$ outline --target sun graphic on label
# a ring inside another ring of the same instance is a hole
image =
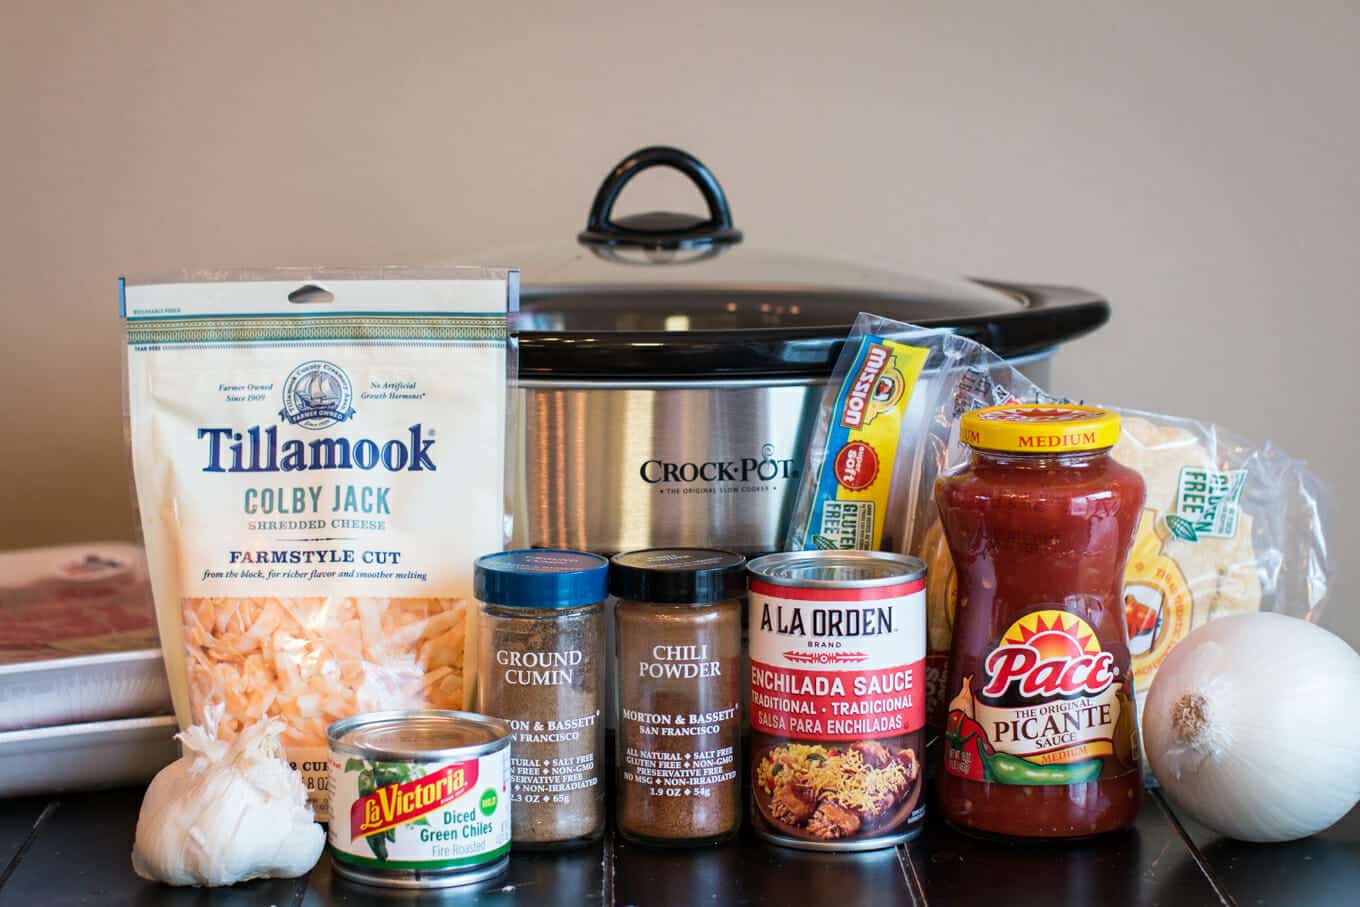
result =
[[[1097,655],[1101,652],[1100,644],[1092,628],[1081,618],[1066,612],[1054,609],[1034,612],[1019,619],[1011,625],[1001,639],[1001,645],[1027,645],[1033,647],[1039,654],[1042,660],[1075,658],[1083,654]]]

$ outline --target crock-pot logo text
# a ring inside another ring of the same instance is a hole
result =
[[[639,471],[640,479],[649,484],[672,484],[768,481],[793,478],[798,473],[792,458],[775,458],[773,446],[767,444],[762,448],[761,456],[699,462],[687,461],[681,462],[651,459],[642,462]]]
[[[1014,623],[986,659],[984,665],[987,681],[981,692],[985,696],[997,699],[1013,689],[1021,696],[1027,698],[1048,698],[1078,695],[1095,696],[1107,690],[1116,678],[1112,654],[1101,650],[1099,641],[1088,624],[1079,617],[1058,610],[1044,610],[1027,616]]]

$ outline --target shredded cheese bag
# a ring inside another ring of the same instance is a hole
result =
[[[469,619],[474,558],[503,547],[509,527],[505,493],[508,381],[515,365],[506,322],[517,301],[515,272],[461,268],[436,271],[266,272],[123,283],[122,308],[127,330],[127,409],[133,470],[165,661],[179,724],[203,726],[225,741],[265,718],[279,719],[288,757],[324,810],[327,725],[354,713],[384,709],[463,708],[471,685],[464,657],[476,622]]]

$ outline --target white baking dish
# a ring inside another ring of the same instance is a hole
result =
[[[178,732],[175,717],[167,716],[129,719],[0,732],[0,797],[5,797],[108,787],[148,781],[162,767],[179,757],[179,747],[173,736]]]
[[[0,732],[130,717],[164,714],[171,710],[169,690],[160,649],[143,649],[21,663],[0,665]]]
[[[122,542],[94,542],[0,552],[0,731],[166,714],[171,711],[167,682],[158,645],[144,556],[140,547]]]

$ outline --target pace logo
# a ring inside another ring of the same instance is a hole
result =
[[[1117,676],[1112,653],[1102,650],[1099,640],[1088,623],[1075,615],[1053,608],[1032,613],[1014,622],[1003,636],[1000,645],[986,657],[985,668],[988,682],[981,692],[987,697],[1001,697],[1013,686],[1021,696],[1028,698],[1064,697],[1077,695],[1096,696],[1109,689]]]
[[[311,360],[298,365],[287,377],[282,386],[283,409],[279,410],[279,417],[286,423],[313,430],[320,430],[351,419],[356,411],[351,407],[352,393],[351,383],[345,372],[333,363],[322,360]]]

